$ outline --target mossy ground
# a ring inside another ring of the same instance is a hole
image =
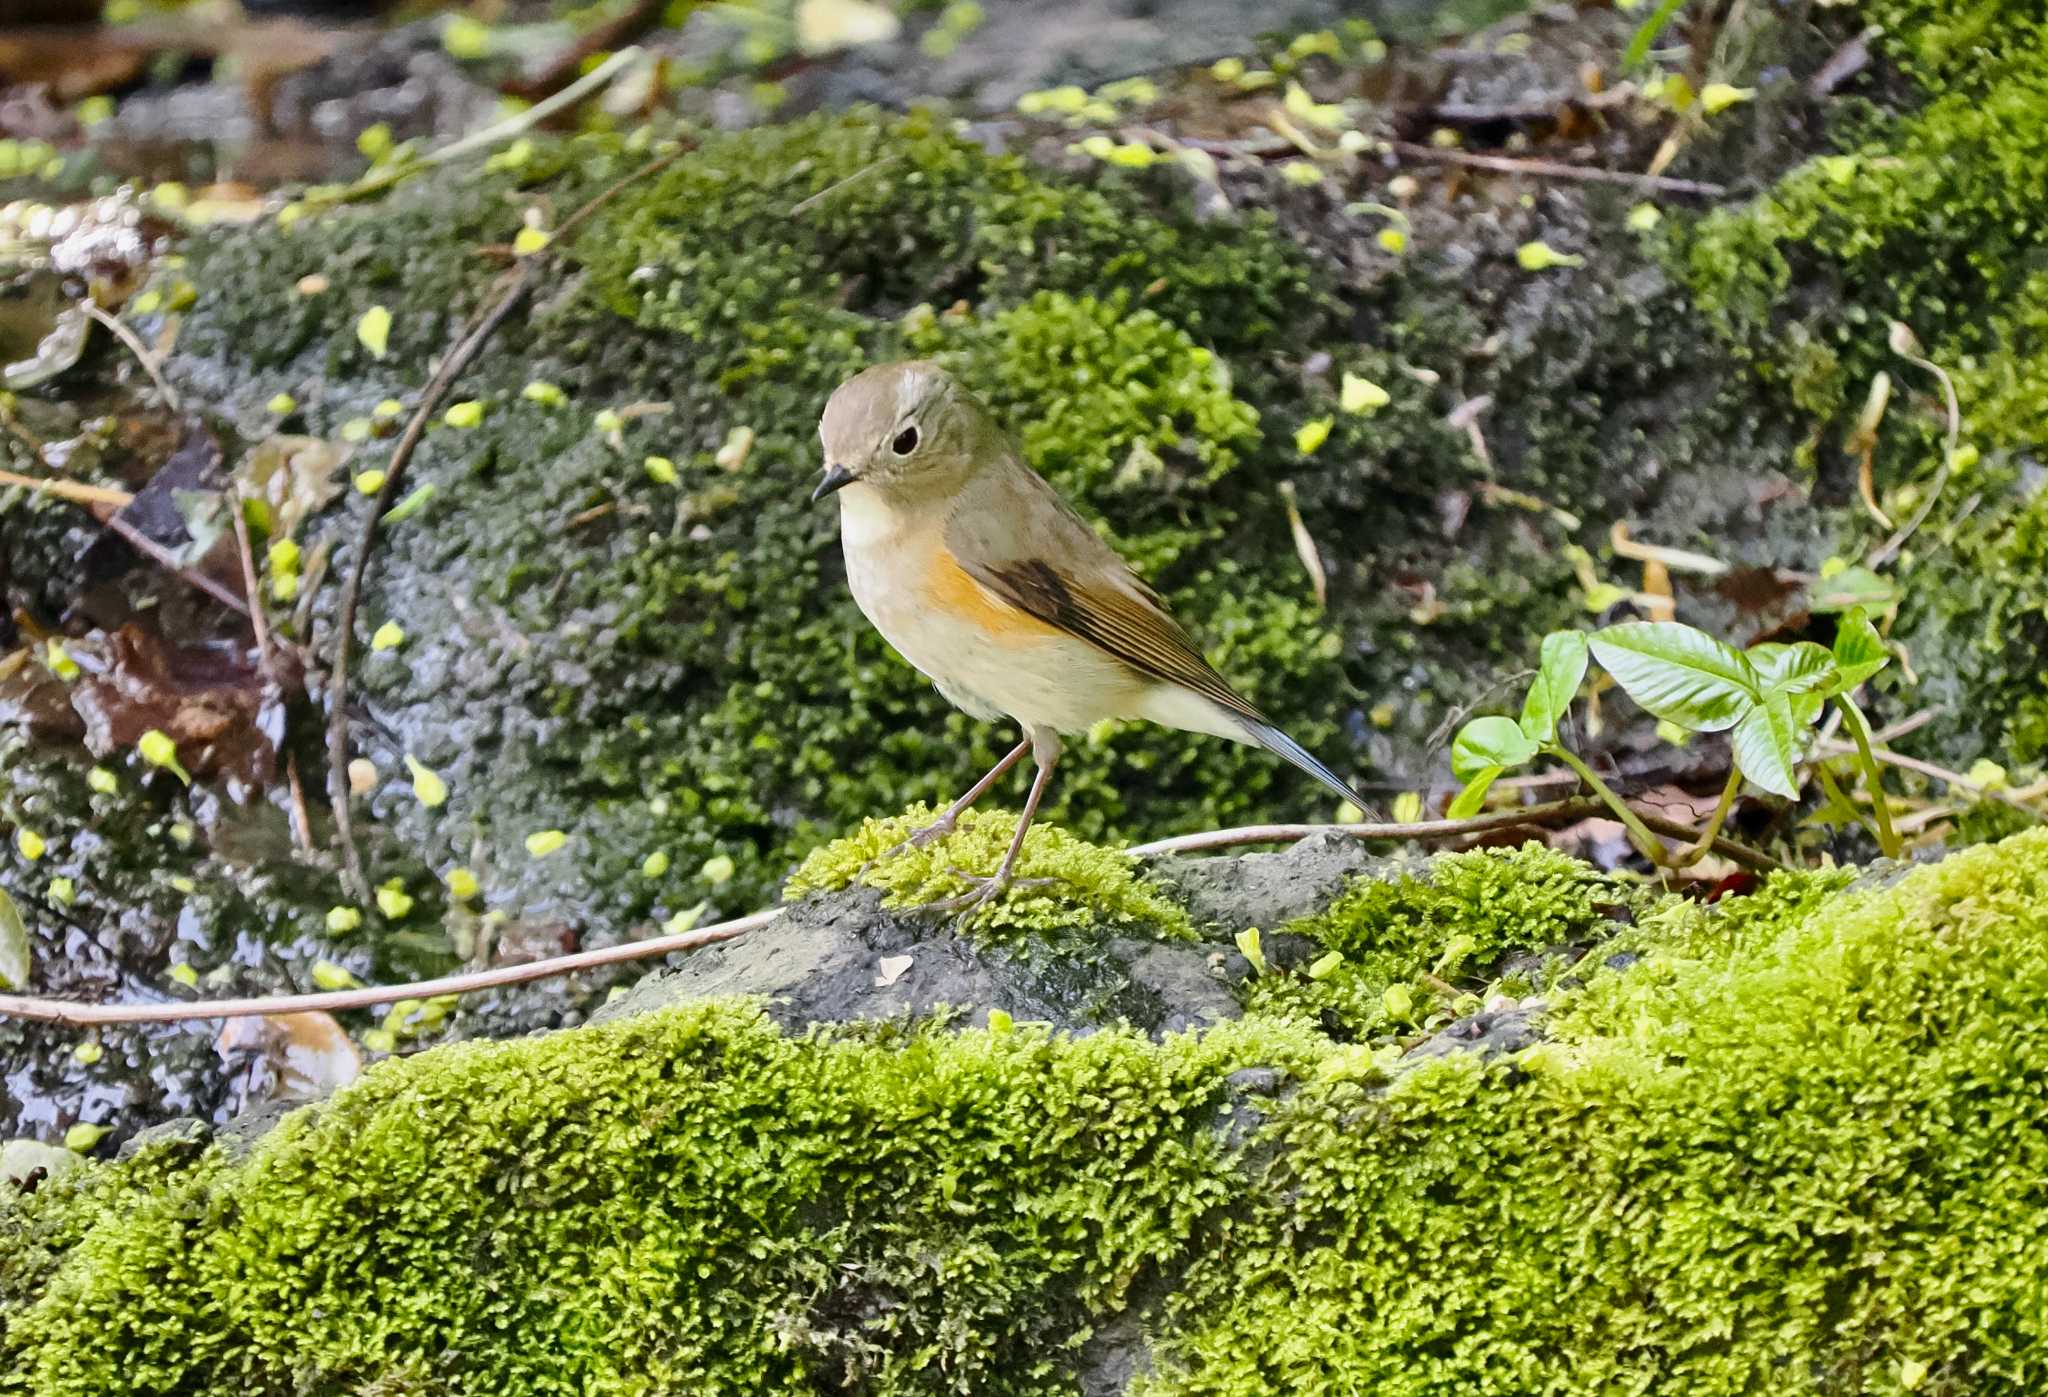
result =
[[[1036,931],[1066,933],[1114,928],[1136,928],[1178,940],[1195,935],[1186,911],[1146,880],[1127,857],[1083,841],[1057,826],[1037,825],[1028,835],[1015,872],[1020,885],[1008,896],[977,909],[971,919],[978,932],[1008,936]],[[782,892],[791,901],[810,892],[836,890],[857,883],[884,891],[884,907],[908,910],[948,901],[975,890],[974,878],[989,876],[999,866],[1016,828],[1016,812],[975,808],[962,814],[957,830],[925,847],[882,858],[937,815],[928,807],[916,805],[899,817],[867,820],[857,832],[816,849],[794,872]]]
[[[792,1038],[745,1002],[714,1001],[525,1041],[463,1044],[391,1064],[248,1144],[168,1141],[51,1183],[0,1213],[0,1390],[64,1394],[296,1389],[431,1392],[1072,1392],[1094,1332],[1147,1295],[1156,1369],[1144,1393],[1752,1391],[2033,1391],[2042,1380],[2042,1217],[2048,1214],[2048,1050],[2028,1028],[2048,987],[2048,833],[2033,832],[1855,892],[1840,874],[1787,875],[1709,908],[1665,898],[1614,940],[1639,956],[1589,961],[1581,982],[1559,987],[1545,1042],[1503,1060],[1366,1061],[1296,1017],[1259,1016],[1183,1038],[871,1026]],[[1430,879],[1360,884],[1329,923],[1432,961],[1428,916],[1460,907],[1490,947],[1585,934],[1601,879],[1530,850],[1441,859]],[[1237,1093],[1251,1067],[1277,1095],[1251,1103]]]
[[[1286,930],[1311,937],[1322,950],[1311,974],[1265,976],[1255,981],[1249,1001],[1254,1010],[1308,1014],[1327,1031],[1350,1040],[1382,1040],[1479,1010],[1488,993],[1524,995],[1544,988],[1593,943],[1614,934],[1615,918],[1642,899],[1641,890],[1599,873],[1575,859],[1533,843],[1511,853],[1475,852],[1419,861],[1414,871],[1361,879],[1322,913],[1291,924]],[[1504,980],[1491,974],[1511,952],[1550,953],[1554,961],[1519,967]]]

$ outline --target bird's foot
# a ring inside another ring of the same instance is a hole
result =
[[[956,913],[970,915],[979,909],[1006,896],[1009,891],[1052,886],[1060,881],[1052,878],[1017,879],[1007,869],[989,877],[971,874],[953,867],[949,871],[970,885],[970,892],[925,905],[925,910],[947,914]]]

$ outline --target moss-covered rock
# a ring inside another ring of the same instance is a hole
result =
[[[1347,1038],[1387,1037],[1481,1009],[1486,992],[1524,995],[1547,986],[1556,967],[1569,967],[1593,942],[1613,934],[1613,915],[1627,913],[1640,898],[1639,890],[1537,843],[1512,852],[1483,851],[1394,865],[1358,879],[1325,910],[1291,924],[1286,931],[1313,939],[1321,952],[1306,974],[1258,980],[1250,1002],[1260,1011],[1309,1013],[1328,1029]],[[1494,974],[1511,952],[1546,953],[1502,979]]]
[[[1925,103],[1901,116],[1871,110],[1838,130],[1839,149],[1795,169],[1756,201],[1710,215],[1679,239],[1679,255],[1699,302],[1730,346],[1756,367],[1766,388],[1820,423],[1803,454],[1827,491],[1848,498],[1859,454],[1847,442],[1875,375],[1888,372],[1898,386],[1877,438],[1873,469],[1879,495],[1898,520],[1926,515],[1893,571],[1904,597],[1898,629],[1922,686],[1905,701],[1941,705],[1939,723],[1916,740],[1961,765],[1989,752],[2035,761],[2048,747],[2048,714],[2041,701],[2048,600],[2040,592],[2038,463],[2048,430],[2048,283],[2038,267],[2048,248],[2048,150],[2034,135],[2048,119],[2048,18],[2035,6],[1883,0],[1862,7],[1883,32],[1876,48],[1917,82]],[[1891,347],[1889,321],[1903,322],[1955,390],[1961,451],[1949,460],[1946,388]],[[1860,515],[1845,516],[1844,554],[1861,553],[1893,532]]]
[[[2029,1392],[2041,1379],[2039,1219],[2048,1208],[2047,1052],[2028,1028],[2048,987],[2048,833],[2033,833],[1844,891],[1842,875],[1789,875],[1715,905],[1657,902],[1576,985],[1559,986],[1543,1042],[1504,1059],[1371,1054],[1270,1015],[1175,1037],[871,1025],[788,1036],[746,1001],[714,1000],[520,1042],[461,1044],[395,1063],[248,1142],[172,1139],[49,1182],[0,1212],[0,1388],[40,1394],[253,1390],[863,1392],[1063,1392],[1107,1368],[1100,1335],[1136,1307],[1153,1339],[1120,1356],[1147,1394],[1339,1390],[1603,1393],[1620,1386],[1700,1392],[1899,1390]],[[1330,924],[1395,926],[1428,904],[1497,942],[1583,934],[1597,877],[1525,853],[1441,860],[1426,884],[1353,892]]]

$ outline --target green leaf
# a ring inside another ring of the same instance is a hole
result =
[[[1530,739],[1515,722],[1500,716],[1486,716],[1469,721],[1457,734],[1452,746],[1452,768],[1455,775],[1468,780],[1488,767],[1502,768],[1519,766],[1537,755],[1538,744]]]
[[[1810,593],[1809,609],[1817,613],[1837,612],[1861,606],[1883,611],[1899,600],[1899,591],[1893,582],[1858,564],[1815,583]]]
[[[1838,689],[1844,692],[1855,689],[1887,665],[1891,657],[1888,647],[1862,609],[1858,607],[1845,612],[1838,621],[1832,653],[1838,670]]]
[[[1836,676],[1836,664],[1832,652],[1810,641],[1787,644],[1766,642],[1750,647],[1746,653],[1766,692],[1775,689],[1788,694],[1801,694],[1827,687]]]
[[[1446,811],[1446,819],[1465,819],[1477,814],[1491,785],[1505,769],[1501,765],[1490,765],[1474,773]]]
[[[27,930],[15,904],[4,889],[0,889],[0,989],[13,991],[25,988],[30,974],[31,944]]]
[[[1733,755],[1738,769],[1749,782],[1776,795],[1797,799],[1800,784],[1794,770],[1799,754],[1801,728],[1792,709],[1792,696],[1779,689],[1772,689],[1735,725],[1731,737]]]
[[[1591,651],[1637,704],[1655,716],[1697,732],[1717,732],[1733,727],[1760,701],[1762,685],[1754,667],[1740,652],[1694,628],[1674,622],[1626,622],[1604,628],[1590,637]]]
[[[1541,743],[1553,740],[1558,725],[1577,693],[1587,667],[1588,649],[1585,635],[1577,631],[1556,631],[1545,636],[1541,646],[1538,672],[1528,690],[1520,723],[1521,730],[1532,742]]]

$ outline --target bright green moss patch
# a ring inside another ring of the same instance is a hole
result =
[[[1141,927],[1175,939],[1191,939],[1195,933],[1185,911],[1138,874],[1129,858],[1080,840],[1059,827],[1040,822],[1029,832],[1017,866],[1018,882],[1002,900],[977,909],[973,921],[981,930],[1007,933]],[[880,855],[932,821],[937,812],[918,804],[895,818],[865,820],[857,832],[813,851],[798,868],[783,891],[788,899],[858,883],[885,891],[884,906],[909,909],[957,897],[974,889],[967,875],[988,876],[998,867],[1016,828],[1016,814],[998,809],[969,809],[951,834],[925,847],[877,861]],[[1038,879],[1051,880],[1051,887],[1028,886]]]
[[[46,1189],[0,1219],[1,1258],[27,1236],[41,1249],[27,1265],[0,1260],[0,1385],[39,1394],[242,1393],[275,1389],[492,1393],[705,1392],[1035,1393],[1069,1391],[1076,1348],[1143,1283],[1180,1259],[1209,1216],[1236,1203],[1239,1185],[1217,1124],[1230,1074],[1251,1065],[1296,1072],[1314,1051],[1310,1036],[1285,1026],[1237,1025],[1157,1045],[1123,1031],[1066,1040],[1022,1028],[1007,1034],[881,1028],[810,1039],[786,1038],[746,1003],[718,1001],[536,1040],[466,1044],[383,1066],[320,1108],[295,1115],[235,1160],[218,1148],[185,1167],[159,1152]]]
[[[1544,1042],[1501,1061],[1465,1054],[1392,1063],[1392,1075],[1342,1070],[1357,1053],[1296,1020],[1254,1016],[1191,1037],[868,1025],[791,1038],[746,1002],[715,1000],[534,1039],[464,1044],[393,1062],[247,1144],[158,1142],[130,1161],[86,1167],[0,1208],[0,1391],[75,1394],[349,1391],[802,1393],[841,1387],[874,1394],[1074,1392],[1101,1330],[1139,1304],[1154,1355],[1143,1394],[1387,1393],[1898,1392],[1921,1370],[1933,1391],[2026,1394],[2046,1382],[2048,1039],[2033,1029],[2048,993],[2048,831],[1844,891],[1845,871],[1788,875],[1709,907],[1666,899],[1613,941],[1639,953],[1555,986]],[[1351,889],[1323,933],[1369,956],[1426,954],[1463,935],[1478,954],[1595,931],[1609,889],[1603,877],[1533,848],[1435,860],[1431,875]]]
[[[1257,1010],[1310,1013],[1347,1035],[1361,1037],[1410,1030],[1434,1017],[1440,1022],[1480,1006],[1470,991],[1485,987],[1484,973],[1511,950],[1562,950],[1612,931],[1611,912],[1639,900],[1639,892],[1564,854],[1532,842],[1514,851],[1483,850],[1435,857],[1412,873],[1362,876],[1321,915],[1295,922],[1285,930],[1313,937],[1330,960],[1319,961],[1315,974],[1268,975],[1253,981],[1251,1004]],[[1540,986],[1521,979],[1499,988],[1524,994]]]
[[[1549,1041],[1500,1064],[1460,1056],[1415,1067],[1383,1090],[1343,1080],[1311,1086],[1280,1111],[1271,1166],[1174,1302],[1168,1373],[1145,1391],[1182,1394],[1342,1391],[1385,1393],[1896,1392],[1917,1367],[1934,1390],[2024,1394],[2048,1382],[2042,1230],[2048,1199],[2048,1041],[2032,1028],[2048,990],[2048,832],[1953,856],[1882,891],[1817,899],[1812,881],[1785,890],[1709,949],[1702,939],[1590,980],[1548,1024]],[[1734,898],[1702,915],[1710,922],[1745,906]]]

